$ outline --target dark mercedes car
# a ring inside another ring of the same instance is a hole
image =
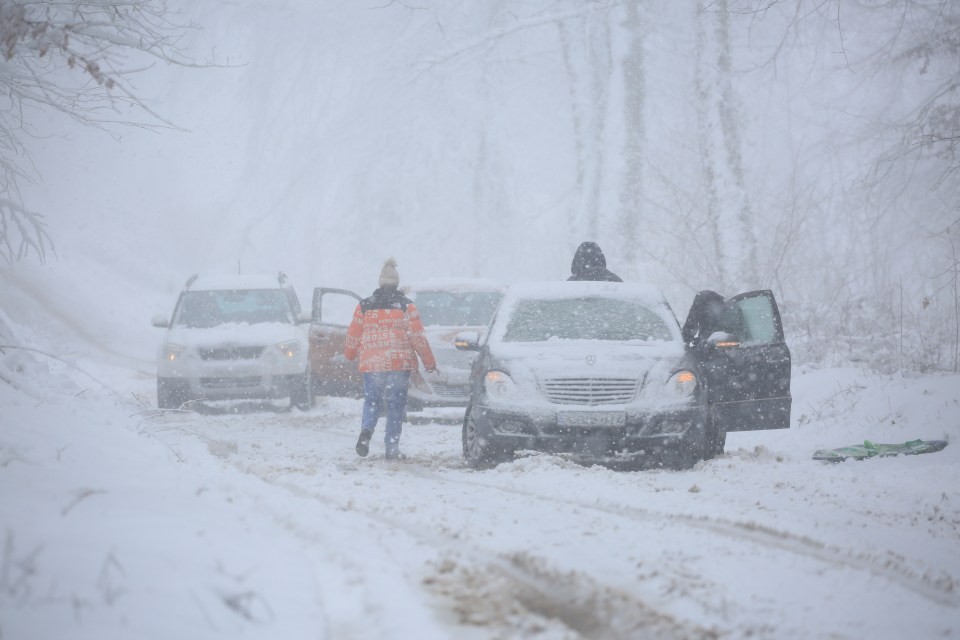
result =
[[[478,332],[462,332],[455,341],[459,349],[479,352],[471,372],[471,395],[463,423],[463,453],[472,467],[492,466],[522,450],[568,453],[582,460],[631,466],[657,464],[682,469],[723,451],[727,431],[788,428],[790,415],[790,353],[786,345],[777,304],[771,291],[755,291],[727,299],[717,294],[698,296],[682,331],[663,295],[654,287],[624,283],[566,282],[511,286],[482,340]]]

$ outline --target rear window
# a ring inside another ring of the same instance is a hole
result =
[[[542,342],[552,339],[626,341],[672,341],[673,337],[669,327],[656,311],[634,301],[604,298],[579,298],[543,300],[537,299],[519,300],[508,320],[502,341],[507,342]]]
[[[208,328],[229,323],[293,323],[289,300],[281,289],[252,290],[188,291],[182,294],[173,319],[173,325],[195,328]]]
[[[463,292],[423,291],[415,294],[413,300],[424,325],[461,326],[484,326],[488,324],[502,297],[502,293],[485,291]]]

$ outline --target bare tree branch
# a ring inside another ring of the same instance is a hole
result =
[[[80,123],[105,129],[112,125],[180,129],[148,106],[127,83],[127,78],[148,68],[141,64],[134,68],[123,68],[131,59],[143,58],[186,66],[203,66],[186,57],[178,42],[190,25],[180,25],[169,19],[165,0],[0,0],[0,85],[6,99],[0,107],[0,258],[9,263],[34,252],[42,263],[53,246],[42,217],[23,204],[18,185],[37,175],[21,137],[36,134],[23,119],[25,105],[60,112]],[[143,121],[116,118],[120,106],[133,106],[144,115]]]

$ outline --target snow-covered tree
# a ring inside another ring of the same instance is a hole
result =
[[[30,122],[30,115],[37,109],[55,110],[88,125],[107,127],[114,124],[141,126],[172,126],[147,106],[127,83],[130,75],[144,70],[143,57],[189,65],[176,46],[185,28],[169,20],[166,0],[0,0],[0,85],[4,95],[0,111],[0,258],[11,263],[33,252],[42,261],[53,246],[42,215],[30,209],[20,195],[19,184],[36,176],[23,138],[40,133]],[[134,106],[142,115],[133,121],[121,117],[119,106]]]

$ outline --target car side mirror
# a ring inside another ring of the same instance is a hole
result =
[[[169,320],[165,315],[159,314],[152,317],[151,323],[154,327],[163,328],[169,328]]]
[[[717,331],[710,335],[706,341],[706,345],[712,349],[726,349],[738,347],[740,343],[737,337],[731,334],[721,331]]]
[[[458,350],[467,351],[480,351],[479,341],[480,343],[480,332],[476,331],[465,331],[457,334],[454,339],[454,345]]]

